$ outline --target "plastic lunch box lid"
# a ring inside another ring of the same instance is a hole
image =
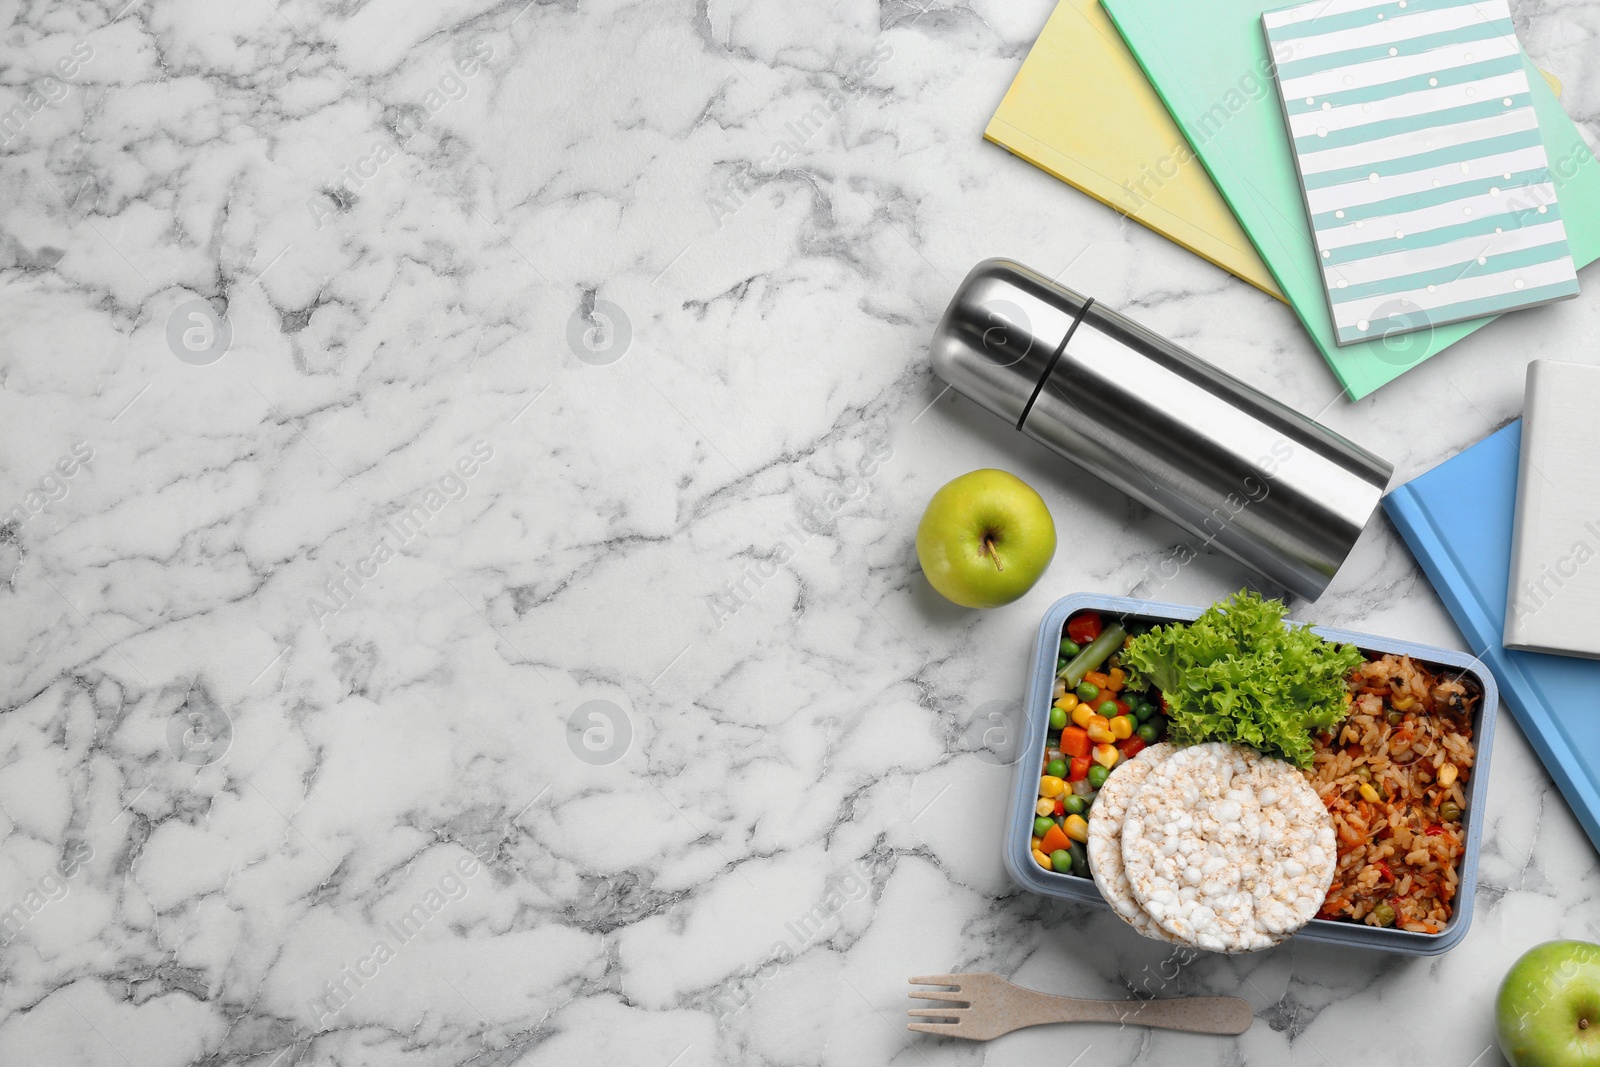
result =
[[[1467,934],[1472,918],[1488,782],[1488,770],[1498,706],[1498,689],[1492,674],[1479,659],[1467,653],[1335,628],[1312,626],[1313,631],[1330,640],[1350,643],[1371,652],[1402,654],[1424,662],[1453,667],[1476,678],[1483,692],[1473,723],[1476,752],[1464,821],[1466,834],[1455,911],[1445,929],[1434,935],[1316,918],[1293,936],[1300,939],[1369,948],[1410,955],[1437,955],[1452,949]],[[1046,733],[1048,697],[1052,687],[1060,635],[1069,615],[1084,610],[1173,621],[1192,621],[1204,608],[1108,595],[1077,593],[1056,600],[1041,621],[1023,723],[1022,742],[1015,769],[1011,804],[1002,851],[1006,870],[1019,886],[1034,893],[1108,907],[1091,879],[1045,871],[1030,858],[1024,824],[1033,817],[1038,775]]]

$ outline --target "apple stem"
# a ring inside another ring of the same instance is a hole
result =
[[[991,534],[985,533],[982,540],[982,545],[985,553],[991,557],[996,567],[997,571],[1003,572],[1004,568],[1003,563],[994,548],[994,539]]]
[[[1579,1029],[1587,1029],[1589,1026],[1589,1020],[1585,1017],[1579,1019]]]

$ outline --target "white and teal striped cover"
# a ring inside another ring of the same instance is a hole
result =
[[[1546,303],[1578,294],[1578,284],[1507,0],[1314,0],[1262,16],[1338,339],[1342,345]]]

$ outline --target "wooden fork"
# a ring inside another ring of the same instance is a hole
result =
[[[916,976],[909,981],[916,986],[950,986],[954,989],[911,989],[909,997],[952,1003],[949,1007],[910,1009],[912,1017],[955,1020],[951,1022],[910,1022],[909,1030],[985,1041],[1024,1027],[1058,1022],[1105,1022],[1199,1033],[1237,1035],[1248,1029],[1254,1016],[1247,1001],[1233,997],[1200,997],[1145,1001],[1137,1000],[1118,1001],[1088,1000],[1051,995],[1019,987],[990,972]]]

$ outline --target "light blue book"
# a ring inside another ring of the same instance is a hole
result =
[[[1600,850],[1600,661],[1505,649],[1501,643],[1506,609],[1522,426],[1519,420],[1393,491],[1384,499],[1384,506],[1475,654],[1489,667],[1510,710],[1596,848]]]

